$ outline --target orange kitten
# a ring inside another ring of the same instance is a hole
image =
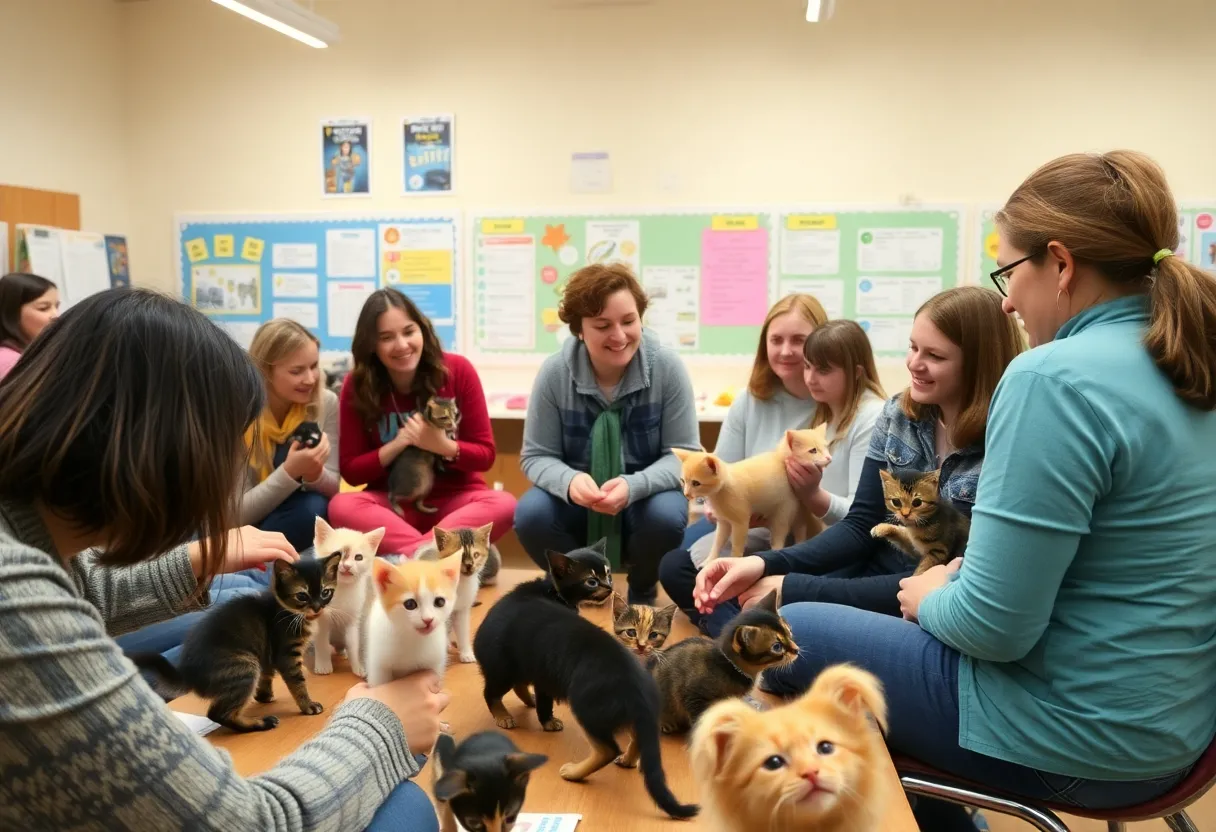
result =
[[[883,772],[887,753],[881,735],[870,723],[871,716],[885,732],[887,707],[879,682],[872,674],[843,663],[825,669],[801,698],[763,713],[737,699],[720,702],[708,709],[695,726],[690,752],[696,781],[703,784],[703,814],[712,832],[794,832],[813,829],[817,832],[878,832],[890,795]]]
[[[801,505],[790,487],[785,469],[785,460],[790,457],[823,468],[831,461],[826,435],[826,424],[816,428],[787,432],[774,450],[756,455],[735,463],[727,463],[712,454],[675,448],[673,452],[681,462],[685,496],[689,499],[706,497],[717,518],[716,532],[706,563],[717,558],[729,537],[732,555],[738,557],[744,554],[751,516],[758,515],[764,517],[771,534],[771,548],[783,548],[790,532],[798,543],[816,535],[823,527],[822,521]]]
[[[374,562],[372,584],[376,596],[368,615],[366,667],[368,685],[375,686],[426,668],[443,677],[446,665],[448,641],[447,623],[454,607],[457,583],[461,567],[460,551],[439,561],[407,560],[395,566],[378,557]]]

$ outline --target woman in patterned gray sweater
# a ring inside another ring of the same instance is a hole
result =
[[[421,789],[408,781],[420,768],[412,751],[430,751],[447,698],[434,676],[414,676],[373,689],[357,684],[317,736],[264,775],[242,779],[228,758],[177,720],[124,656],[111,637],[197,607],[212,576],[295,555],[278,537],[247,538],[225,531],[235,524],[232,490],[244,460],[243,433],[262,408],[263,384],[243,352],[200,313],[152,292],[119,289],[95,295],[75,306],[44,333],[0,385],[0,830],[343,830],[386,827],[402,830],[438,830],[435,814]],[[199,544],[180,545],[197,533]]]

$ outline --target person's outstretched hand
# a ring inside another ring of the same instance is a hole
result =
[[[765,568],[764,560],[756,556],[738,558],[726,556],[717,558],[702,568],[698,574],[693,598],[697,609],[704,614],[709,614],[722,602],[735,598],[763,577]]]
[[[369,698],[383,703],[398,716],[402,723],[411,753],[430,754],[441,730],[440,714],[450,703],[450,694],[442,690],[438,676],[432,671],[421,671],[397,680],[373,687],[360,683],[351,688],[344,698],[344,703],[363,698]]]
[[[223,571],[230,573],[252,568],[265,568],[268,563],[277,560],[283,560],[293,564],[300,556],[282,533],[263,531],[253,526],[244,526],[229,531],[227,556]]]

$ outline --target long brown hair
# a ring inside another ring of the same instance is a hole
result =
[[[792,311],[798,312],[802,318],[816,328],[822,325],[829,319],[821,303],[810,294],[790,294],[777,301],[769,310],[761,328],[757,350],[748,384],[748,390],[753,397],[760,400],[769,400],[782,386],[782,382],[768,362],[767,343],[769,329],[773,320]]]
[[[392,308],[399,309],[420,328],[423,344],[411,391],[421,404],[434,395],[447,380],[447,370],[443,360],[442,344],[435,332],[431,322],[406,295],[393,288],[384,288],[374,292],[367,298],[360,312],[352,342],[353,367],[350,373],[355,399],[356,410],[367,426],[375,425],[381,416],[383,397],[392,390],[392,382],[387,371],[377,354],[379,316]]]
[[[34,340],[15,369],[0,384],[0,499],[39,504],[85,534],[104,537],[102,563],[124,566],[149,559],[199,535],[203,563],[202,588],[225,564],[229,529],[239,525],[234,495],[246,457],[243,434],[263,409],[264,385],[244,351],[201,313],[173,299],[147,290],[113,289],[94,294],[69,309]]]
[[[1000,296],[996,292],[976,286],[965,286],[946,290],[932,297],[919,308],[916,315],[926,315],[931,323],[962,351],[962,403],[957,420],[950,427],[951,444],[960,449],[981,442],[985,435],[989,406],[997,385],[1006,368],[1027,345],[1015,318],[1002,312]],[[936,414],[937,408],[920,404],[912,399],[909,390],[905,390],[901,399],[902,408],[909,418],[919,420]]]
[[[262,375],[267,391],[269,391],[275,366],[310,343],[319,348],[320,340],[296,320],[285,318],[276,318],[262,324],[256,332],[248,350],[249,356]],[[324,422],[321,375],[319,371],[318,378],[305,410],[307,420],[320,423]],[[251,461],[256,469],[262,467],[273,468],[273,460],[263,458],[262,442],[257,442],[251,450]]]
[[[21,328],[21,315],[23,306],[40,298],[51,290],[57,288],[53,282],[38,275],[21,272],[13,272],[0,277],[0,344],[19,351],[24,350],[27,345],[27,339]]]
[[[1170,380],[1179,399],[1205,411],[1216,410],[1216,280],[1178,256],[1167,256],[1154,267],[1154,255],[1161,250],[1173,251],[1179,244],[1177,208],[1163,171],[1151,158],[1134,151],[1116,151],[1104,154],[1075,154],[1062,157],[1039,168],[1014,193],[995,219],[1012,246],[1042,261],[1048,243],[1058,241],[1079,261],[1091,265],[1110,283],[1147,293],[1151,307],[1150,324],[1143,341],[1157,366]]]
[[[805,341],[803,349],[804,359],[807,363],[825,371],[831,368],[842,368],[846,379],[845,403],[839,414],[834,414],[828,404],[818,403],[810,424],[811,428],[836,420],[835,444],[845,437],[857,412],[861,400],[867,391],[885,400],[886,394],[880,382],[871,343],[864,330],[854,320],[830,320],[818,326]]]

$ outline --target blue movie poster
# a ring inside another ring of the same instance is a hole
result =
[[[322,142],[323,192],[326,197],[366,196],[370,194],[370,125],[367,121],[353,120],[333,120],[322,123]]]
[[[404,191],[406,195],[448,193],[452,191],[453,155],[453,116],[406,117],[403,123],[404,153]]]

